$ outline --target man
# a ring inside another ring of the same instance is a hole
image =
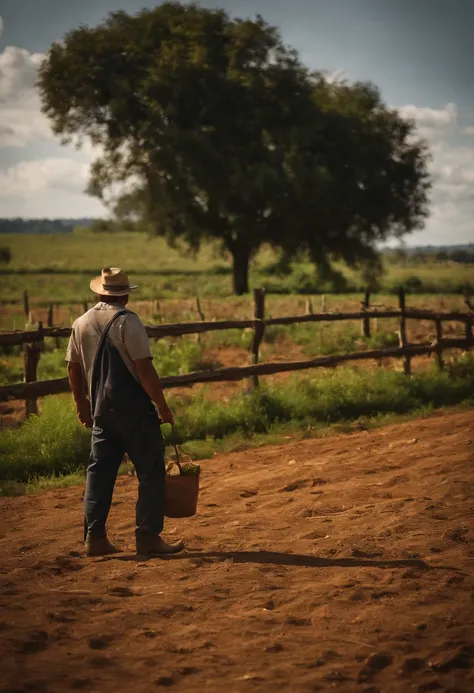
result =
[[[87,556],[96,556],[114,553],[118,551],[107,539],[106,526],[118,469],[126,452],[136,468],[139,485],[136,512],[136,553],[147,555],[178,553],[185,547],[181,542],[174,545],[167,544],[160,535],[163,530],[165,479],[164,445],[159,423],[174,423],[173,415],[166,402],[157,373],[153,365],[146,330],[136,314],[126,309],[130,293],[139,287],[130,285],[128,276],[119,268],[106,268],[89,285],[100,301],[74,323],[67,351],[68,375],[80,423],[92,430],[91,452],[84,499],[84,533]]]

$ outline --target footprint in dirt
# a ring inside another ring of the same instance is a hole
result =
[[[249,498],[257,495],[259,491],[255,490],[245,489],[247,490],[244,490],[239,494],[241,498]]]
[[[49,634],[45,631],[40,630],[32,632],[28,635],[27,639],[19,643],[19,648],[22,653],[27,654],[35,654],[44,651],[49,645]]]
[[[317,531],[314,531],[304,534],[299,537],[300,539],[309,540],[316,540],[323,539],[327,536],[325,534]]]
[[[305,480],[299,480],[288,484],[281,489],[280,488],[280,492],[291,492],[304,488],[308,486],[309,482],[307,479],[303,479]]]
[[[89,648],[93,650],[104,650],[108,648],[112,642],[112,636],[100,636],[98,637],[91,637],[89,640]]]
[[[67,610],[60,612],[56,613],[50,612],[46,614],[48,620],[58,623],[72,623],[77,621],[76,612],[72,610]]]
[[[101,668],[115,666],[117,662],[113,659],[105,656],[95,656],[90,659],[90,665],[95,668]]]
[[[108,594],[115,596],[128,597],[138,596],[136,595],[138,594],[131,589],[127,587],[121,586],[115,586],[117,587],[113,587],[108,590]]]
[[[285,618],[285,622],[287,625],[291,625],[301,627],[308,627],[312,625],[312,623],[311,619],[293,616],[289,616]]]
[[[391,665],[393,662],[393,657],[390,653],[376,652],[369,656],[364,665],[359,673],[358,680],[359,683],[371,680],[374,675]]]
[[[162,687],[169,687],[173,686],[177,682],[174,676],[170,675],[160,676],[156,681],[155,679],[155,686]]]

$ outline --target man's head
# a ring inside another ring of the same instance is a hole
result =
[[[100,295],[99,293],[98,297],[99,301],[108,304],[119,304],[125,306],[129,303],[129,295],[120,296]]]
[[[128,302],[130,293],[139,287],[137,286],[132,286],[127,275],[122,269],[113,267],[108,267],[101,270],[101,276],[95,277],[90,283],[91,290],[98,295],[100,300],[107,303],[118,303],[125,306]]]

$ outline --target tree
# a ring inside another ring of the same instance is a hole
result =
[[[11,251],[9,247],[3,246],[5,247],[0,247],[0,264],[8,264],[10,263],[12,258]]]
[[[67,139],[88,137],[103,150],[93,166],[88,191],[114,207],[122,219],[140,220],[172,244],[183,241],[196,250],[203,239],[217,239],[232,256],[234,293],[247,292],[249,262],[264,241],[271,244],[289,257],[302,249],[308,251],[321,272],[330,273],[332,259],[340,258],[352,264],[376,266],[378,242],[423,226],[428,188],[425,145],[414,138],[414,126],[384,105],[376,88],[367,84],[331,84],[320,74],[310,74],[293,51],[285,47],[277,30],[258,16],[255,21],[231,19],[226,13],[168,1],[157,8],[132,16],[118,11],[96,28],[82,27],[67,34],[63,42],[52,44],[40,69],[38,83],[44,112],[51,120],[54,132]]]
[[[435,256],[437,261],[443,263],[445,263],[449,261],[450,257],[448,251],[444,249],[441,249],[437,251]]]

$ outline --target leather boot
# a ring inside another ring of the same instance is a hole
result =
[[[95,537],[88,534],[85,542],[86,554],[89,557],[103,556],[122,552],[122,551],[110,543],[106,536],[97,536]]]
[[[161,536],[142,536],[136,535],[136,551],[138,555],[169,555],[181,552],[184,548],[184,543],[181,541],[175,544],[169,544],[163,540]]]

